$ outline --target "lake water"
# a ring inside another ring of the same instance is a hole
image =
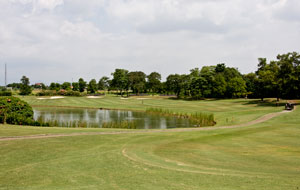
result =
[[[142,129],[156,129],[177,128],[181,128],[192,127],[188,119],[181,119],[173,117],[167,117],[149,114],[142,112],[125,111],[115,110],[86,109],[82,109],[76,108],[77,109],[69,108],[34,108],[34,119],[42,118],[45,121],[57,121],[59,124],[76,121],[85,122],[90,126],[97,126],[101,127],[103,122],[110,122],[133,121],[137,124],[137,128]]]

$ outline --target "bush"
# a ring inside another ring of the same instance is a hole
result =
[[[33,118],[33,114],[34,114],[31,106],[27,103],[15,97],[0,97],[0,122],[3,123],[18,125],[31,125],[35,123],[34,119]]]
[[[39,92],[35,95],[38,96],[58,96],[56,95],[65,96],[81,96],[81,93],[77,91],[73,91],[69,90],[70,91],[62,90],[61,90],[57,92],[54,90],[45,90],[40,92]]]
[[[81,96],[81,93],[78,91],[68,91],[63,95],[68,96],[77,96],[77,97]]]
[[[56,95],[56,91],[48,90],[44,90],[42,91],[37,93],[36,96],[52,96]]]
[[[0,96],[12,96],[12,92],[10,91],[0,91]]]

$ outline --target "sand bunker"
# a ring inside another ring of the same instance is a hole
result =
[[[92,99],[99,99],[104,97],[96,96],[87,96],[87,98]]]
[[[59,96],[52,96],[54,97],[42,98],[38,98],[36,99],[43,100],[56,99],[61,99],[65,97]]]
[[[150,99],[152,98],[136,98],[139,100],[145,100]]]

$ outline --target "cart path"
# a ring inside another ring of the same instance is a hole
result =
[[[231,126],[209,127],[195,128],[184,128],[168,129],[164,129],[132,130],[125,131],[105,132],[83,132],[79,133],[61,134],[48,134],[36,135],[24,136],[4,137],[0,138],[0,141],[11,141],[15,140],[34,139],[41,139],[59,137],[69,137],[95,135],[109,135],[128,134],[132,134],[153,133],[174,132],[178,132],[199,131],[212,130],[225,129],[229,129],[234,128],[245,127],[264,122],[269,120],[280,115],[291,112],[292,111],[281,111],[283,112],[279,112],[267,114],[255,120],[242,124],[235,125]]]

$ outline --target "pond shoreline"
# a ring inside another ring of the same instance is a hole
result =
[[[135,129],[139,128],[144,129],[149,129],[156,128],[154,129],[175,128],[182,128],[191,127],[192,123],[190,119],[181,118],[175,115],[173,116],[175,117],[156,114],[150,114],[146,111],[134,111],[126,109],[108,109],[104,108],[88,107],[62,106],[48,105],[46,106],[40,105],[32,107],[34,112],[34,120],[39,122],[44,123],[50,126],[56,126],[70,128],[68,127],[74,128],[78,127],[83,128],[126,128]]]

